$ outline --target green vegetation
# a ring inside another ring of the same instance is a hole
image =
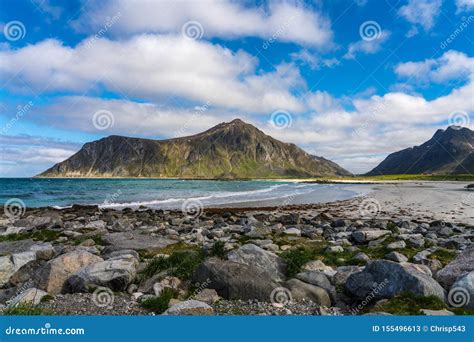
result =
[[[7,241],[16,241],[30,239],[37,241],[49,242],[57,240],[60,237],[64,236],[62,232],[60,231],[45,229],[33,232],[13,234],[2,236],[0,236],[0,242]]]
[[[26,316],[47,315],[51,315],[51,313],[50,312],[32,304],[33,303],[23,303],[14,306],[8,307],[4,310],[3,309],[2,315],[13,316]]]
[[[146,309],[154,312],[158,314],[162,313],[168,309],[170,300],[175,297],[176,293],[170,288],[164,288],[160,295],[152,297],[141,302],[141,306]]]
[[[167,271],[168,275],[175,276],[181,279],[189,279],[192,275],[197,267],[204,259],[204,253],[201,251],[176,251],[168,257],[160,256],[154,258],[150,261],[142,272],[142,276],[149,278],[155,274],[163,271]]]
[[[287,265],[287,277],[291,278],[301,271],[301,267],[306,263],[317,258],[314,252],[315,251],[308,248],[300,247],[299,248],[286,251],[282,252],[280,256],[286,261]]]
[[[427,296],[429,297],[418,296],[407,292],[394,297],[383,302],[369,309],[369,311],[381,311],[397,315],[423,315],[421,309],[436,310],[441,310],[446,309],[458,315],[474,315],[474,310],[470,310],[463,308],[453,308],[449,307],[439,298],[435,296]]]
[[[214,256],[219,258],[224,259],[226,255],[225,246],[225,242],[221,241],[216,241],[213,245],[210,252],[210,256]]]
[[[443,266],[447,265],[449,263],[457,256],[457,252],[456,251],[443,248],[440,248],[429,256],[430,259],[436,259],[440,261]]]
[[[418,296],[412,293],[407,292],[399,295],[387,300],[380,304],[373,307],[370,311],[381,311],[389,313],[396,315],[423,315],[421,309],[438,310],[446,309],[447,308],[443,301],[439,298],[435,296],[427,296],[429,297]]]

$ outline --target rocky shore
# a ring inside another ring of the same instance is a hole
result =
[[[156,210],[146,208],[117,210],[100,208],[96,206],[75,206],[61,210],[50,208],[28,209],[20,215],[4,215],[0,220],[0,309],[3,314],[110,315],[351,315],[374,314],[474,314],[474,232],[473,225],[426,219],[406,219],[406,213],[389,217],[367,205],[367,197],[326,204],[257,209],[253,208],[193,210],[189,212]]]

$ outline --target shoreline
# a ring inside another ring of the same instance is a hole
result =
[[[293,204],[269,207],[213,207],[188,211],[142,208],[102,209],[95,205],[76,205],[61,210],[49,207],[27,208],[17,219],[0,218],[0,312],[19,314],[38,312],[59,315],[108,315],[111,307],[115,313],[125,315],[189,314],[202,315],[300,315],[422,314],[424,310],[431,310],[442,307],[451,313],[474,315],[474,310],[452,307],[445,297],[452,288],[461,286],[464,274],[456,263],[461,254],[468,272],[474,272],[474,219],[469,207],[460,207],[459,183],[424,183],[406,184],[377,184],[371,193],[350,199],[316,204]],[[435,305],[411,303],[414,309],[407,311],[393,307],[397,301],[408,301],[434,295]],[[391,286],[382,289],[378,298],[364,301],[371,294],[373,281],[385,283],[387,278]],[[107,306],[97,304],[97,288],[107,292],[110,302]],[[31,306],[12,307],[12,303],[25,303]],[[453,208],[458,209],[455,215],[443,213]]]

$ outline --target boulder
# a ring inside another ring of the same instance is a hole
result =
[[[459,277],[453,285],[448,295],[448,303],[452,306],[459,306],[463,307],[467,309],[474,309],[474,271],[463,275]]]
[[[317,286],[326,290],[330,294],[332,298],[335,298],[336,292],[335,288],[330,282],[326,275],[324,273],[316,271],[305,271],[297,274],[296,279],[312,285]]]
[[[214,311],[211,306],[203,302],[196,300],[187,300],[173,305],[164,312],[163,315],[177,315],[181,316],[183,315],[200,316],[213,315]]]
[[[443,285],[445,288],[449,288],[456,280],[460,275],[474,271],[474,244],[473,244],[460,253],[456,258],[443,268],[437,272],[436,277],[439,283]]]
[[[119,249],[130,249],[135,250],[144,251],[151,254],[156,254],[162,249],[170,245],[177,243],[178,241],[169,239],[162,237],[151,236],[148,234],[142,234],[138,231],[133,231],[129,232],[121,232],[106,234],[103,238],[105,243],[113,246]]]
[[[61,255],[56,258],[51,260],[46,264],[39,277],[39,288],[46,291],[51,294],[57,294],[61,293],[67,280],[75,273],[84,267],[96,263],[103,261],[103,259],[95,255],[83,250],[76,250],[71,252]]]
[[[242,246],[238,249],[229,253],[228,258],[229,261],[235,262],[259,268],[267,272],[271,276],[273,281],[282,281],[285,277],[286,265],[282,258],[271,252],[265,250],[253,244],[247,244]]]
[[[254,266],[229,261],[225,261],[215,258],[210,258],[199,265],[193,276],[193,283],[207,283],[209,288],[215,289],[220,296],[226,299],[235,300],[246,300],[257,299],[261,301],[270,302],[273,289],[279,286],[265,270]]]
[[[69,278],[66,285],[67,292],[84,292],[92,288],[103,286],[111,289],[114,291],[124,291],[127,287],[135,278],[137,271],[138,261],[134,258],[112,258],[107,260],[94,263],[83,268]]]
[[[400,263],[409,261],[408,260],[408,258],[404,255],[398,252],[393,251],[384,256],[386,259]]]
[[[0,257],[0,287],[3,286],[8,283],[11,277],[15,272],[14,264],[13,263],[10,256],[2,256],[4,257]]]
[[[48,293],[39,289],[35,288],[29,288],[16,296],[9,301],[9,305],[10,307],[19,305],[20,304],[29,304],[38,305],[41,301],[44,296],[48,295]]]
[[[284,286],[290,290],[293,301],[311,301],[322,306],[331,307],[331,301],[329,295],[326,290],[320,287],[309,284],[301,281],[297,279],[291,279],[283,284]]]
[[[361,230],[357,230],[353,232],[352,231],[352,236],[355,241],[362,244],[371,241],[378,239],[382,237],[391,233],[391,231],[387,230],[373,229],[371,230],[365,229]]]
[[[215,289],[207,289],[207,288],[197,292],[196,294],[191,297],[194,299],[203,302],[209,305],[211,305],[218,301],[220,298]]]
[[[409,292],[416,295],[425,296],[433,295],[443,300],[445,296],[444,290],[436,281],[413,264],[407,263],[397,263],[392,261],[382,260],[377,260],[368,263],[363,271],[349,276],[345,285],[346,289],[354,296],[361,299],[366,298],[370,293],[375,299],[386,298],[390,298],[404,292]]]

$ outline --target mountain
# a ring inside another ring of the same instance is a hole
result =
[[[366,175],[402,174],[417,174],[422,173],[447,174],[474,173],[474,132],[468,128],[456,126],[450,126],[445,130],[439,129],[430,140],[421,145],[399,151],[391,154],[376,167]]]
[[[163,140],[155,140],[117,136],[111,136],[85,144],[78,152],[66,160],[55,165],[38,176],[43,177],[157,177],[202,178],[210,179],[219,178],[231,179],[238,178],[276,178],[281,177],[290,178],[322,176],[351,175],[350,173],[331,161],[310,155],[295,145],[279,141],[265,134],[253,126],[238,119],[226,123],[222,123],[202,133],[186,137]]]

